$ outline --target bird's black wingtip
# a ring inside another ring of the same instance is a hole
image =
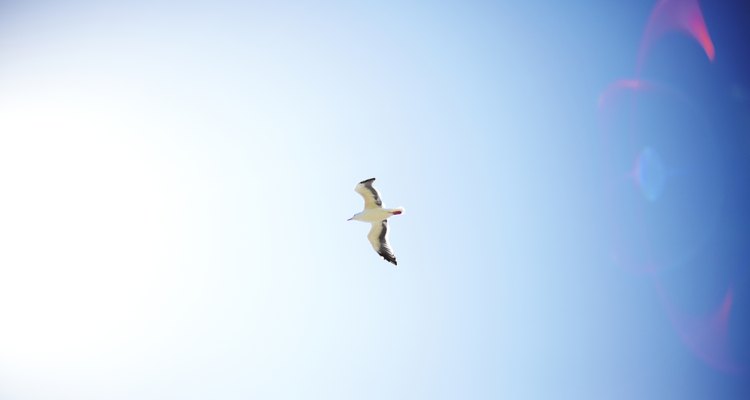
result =
[[[365,184],[371,182],[373,182],[376,178],[372,177],[374,178],[371,178],[361,181],[360,184]]]

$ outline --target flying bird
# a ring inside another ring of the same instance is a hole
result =
[[[396,258],[388,242],[388,232],[387,219],[392,216],[402,214],[405,208],[401,207],[393,209],[383,208],[383,204],[378,192],[372,185],[376,178],[371,178],[358,183],[355,187],[355,191],[361,195],[364,199],[364,210],[350,218],[349,221],[353,220],[371,223],[372,226],[367,236],[374,250],[387,261],[397,266]]]

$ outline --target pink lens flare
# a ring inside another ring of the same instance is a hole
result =
[[[742,374],[746,370],[732,356],[729,347],[729,319],[732,309],[734,294],[731,286],[726,290],[722,301],[714,310],[707,314],[698,316],[689,314],[678,308],[671,300],[663,286],[656,279],[655,286],[660,300],[672,325],[689,350],[705,363],[714,368],[721,371],[734,374]]]
[[[615,96],[622,91],[632,91],[632,92],[645,90],[651,88],[653,84],[641,79],[621,79],[612,83],[603,91],[598,100],[598,106],[600,110],[609,106]]]
[[[605,223],[612,262],[628,271],[649,277],[654,283],[659,301],[676,335],[688,350],[709,367],[728,374],[745,374],[747,370],[745,361],[738,362],[738,354],[731,348],[729,323],[734,301],[734,290],[730,282],[720,301],[709,313],[697,314],[684,310],[662,285],[660,279],[668,269],[673,273],[679,269],[681,274],[695,274],[695,260],[717,230],[724,197],[726,172],[709,116],[695,99],[681,88],[673,88],[664,82],[647,81],[641,78],[644,65],[659,40],[670,33],[685,35],[698,44],[710,62],[715,60],[716,51],[698,0],[657,0],[647,21],[638,50],[633,78],[617,80],[606,87],[596,100],[605,162],[600,170],[604,177],[603,198],[612,211],[605,216]]]
[[[697,0],[660,0],[653,9],[646,26],[639,51],[637,62],[637,71],[641,71],[648,52],[655,41],[667,32],[682,32],[687,34],[698,42],[711,62],[715,59],[715,50],[713,42],[707,28],[701,9]]]

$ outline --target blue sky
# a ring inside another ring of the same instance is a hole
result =
[[[698,42],[679,30],[653,39],[644,69],[636,75],[636,59],[655,2],[303,2],[10,2],[0,4],[0,257],[0,396],[4,399],[164,399],[601,398],[746,398],[748,312],[747,249],[748,80],[741,38],[745,23],[733,2],[701,6],[717,55],[709,62]],[[394,268],[374,254],[365,237],[369,226],[345,220],[363,207],[353,185],[372,176],[388,206],[404,206],[407,212],[390,220],[390,240],[400,264]],[[641,164],[641,173],[668,171],[658,196],[633,178],[634,163],[646,148],[661,161]],[[649,81],[648,90],[608,87],[624,79]],[[718,310],[729,300],[729,326],[722,331]]]

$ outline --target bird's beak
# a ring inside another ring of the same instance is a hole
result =
[[[352,217],[348,219],[346,220],[349,221],[350,221],[354,218]]]

